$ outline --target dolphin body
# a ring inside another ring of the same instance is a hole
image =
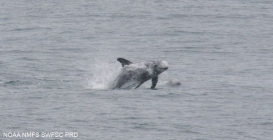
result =
[[[122,68],[121,72],[114,81],[112,86],[111,87],[112,89],[123,88],[130,88],[134,87],[135,89],[142,85],[145,82],[151,79],[152,82],[151,89],[153,89],[155,88],[158,81],[158,75],[168,69],[168,63],[165,61],[153,60],[145,62],[137,63],[133,63],[130,61],[123,58],[118,58],[117,61],[121,62]]]

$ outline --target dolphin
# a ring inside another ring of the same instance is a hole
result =
[[[168,69],[168,64],[166,61],[154,60],[149,61],[145,62],[137,63],[133,63],[130,61],[123,58],[117,58],[117,61],[121,62],[122,68],[121,72],[114,81],[112,86],[111,87],[112,89],[123,88],[130,88],[134,87],[135,89],[142,85],[145,82],[151,79],[152,82],[151,89],[153,89],[155,88],[158,81],[158,75],[160,75],[160,74]]]

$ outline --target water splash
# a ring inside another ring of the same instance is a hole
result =
[[[91,72],[92,76],[88,79],[88,88],[95,89],[108,89],[109,87],[109,86],[116,77],[120,71],[122,69],[115,63],[103,62],[105,61],[101,60],[95,59],[95,61],[91,68]]]

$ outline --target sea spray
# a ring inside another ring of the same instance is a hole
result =
[[[103,62],[105,61],[101,60],[95,59],[95,61],[91,68],[91,74],[92,74],[90,78],[88,78],[88,88],[95,89],[108,89],[109,85],[111,85],[114,80],[120,71],[121,69],[121,67],[115,63]]]

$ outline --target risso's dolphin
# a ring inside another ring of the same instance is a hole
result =
[[[151,89],[153,89],[155,88],[158,81],[158,75],[167,70],[168,68],[168,63],[165,61],[153,60],[145,62],[137,63],[133,63],[130,61],[123,58],[118,58],[117,61],[119,61],[121,63],[122,67],[122,69],[120,73],[114,81],[110,87],[110,88],[114,89],[119,88],[137,88],[143,84],[145,82],[151,79],[152,82]]]

